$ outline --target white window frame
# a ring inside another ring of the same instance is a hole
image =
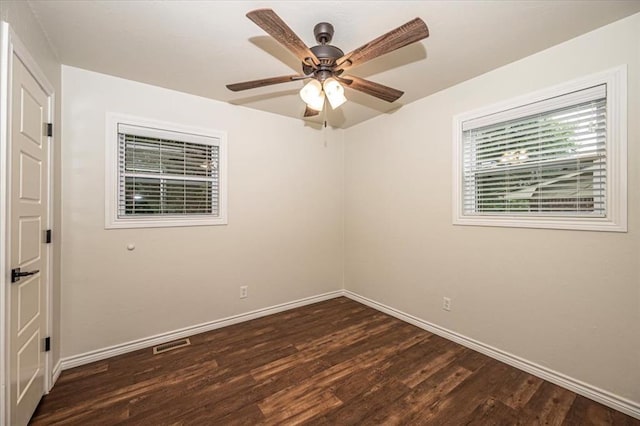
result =
[[[109,111],[106,115],[106,133],[105,192],[105,229],[129,228],[170,227],[217,225],[227,225],[227,134],[223,131],[186,126],[179,124],[115,113]],[[162,131],[183,133],[199,137],[214,138],[219,149],[219,162],[218,166],[219,178],[219,211],[217,216],[190,215],[149,217],[143,216],[118,217],[119,193],[118,189],[119,169],[118,157],[119,159],[118,126],[121,124],[140,127],[145,127]]]
[[[623,65],[618,67],[594,74],[549,88],[454,116],[453,121],[453,225],[463,225],[561,229],[599,231],[627,232],[627,66]],[[463,214],[463,123],[472,120],[524,106],[602,84],[606,84],[606,106],[607,110],[606,139],[607,180],[606,187],[606,213],[604,217],[581,217],[577,216],[559,217],[522,216],[508,215],[473,215]]]

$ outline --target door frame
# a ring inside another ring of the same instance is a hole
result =
[[[0,205],[4,205],[0,210],[0,309],[5,314],[0,316],[0,412],[5,413],[0,419],[0,425],[9,423],[10,418],[9,371],[9,334],[10,308],[9,291],[10,281],[9,276],[11,267],[9,250],[11,234],[11,228],[8,222],[10,218],[11,182],[11,136],[12,70],[14,54],[19,58],[41,87],[48,97],[49,123],[54,123],[55,91],[35,60],[7,22],[0,20],[0,112],[0,129],[4,129],[0,133]],[[45,292],[47,312],[45,316],[45,327],[47,336],[51,336],[53,328],[53,244],[47,244],[47,283]],[[54,184],[53,164],[55,144],[55,137],[51,135],[48,139],[49,147],[48,153],[47,218],[47,230],[53,225],[53,204]],[[48,351],[45,355],[45,367],[44,376],[45,386],[44,393],[48,393],[53,385],[53,351]]]

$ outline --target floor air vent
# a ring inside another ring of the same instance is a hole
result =
[[[163,353],[169,351],[191,345],[189,338],[185,338],[179,340],[166,343],[158,345],[153,347],[153,351],[154,355]]]

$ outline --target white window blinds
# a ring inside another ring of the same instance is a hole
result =
[[[603,217],[606,213],[606,194],[607,168],[606,145],[606,85],[600,85],[591,88],[464,122],[462,144],[463,155],[462,210],[464,215],[583,216]]]
[[[129,125],[119,124],[118,129],[119,156],[118,201],[117,213],[119,218],[138,216],[182,216],[201,215],[218,216],[220,206],[219,147],[217,138]]]

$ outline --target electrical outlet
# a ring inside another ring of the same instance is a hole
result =
[[[446,311],[451,311],[451,305],[452,303],[451,298],[447,297],[443,297],[443,302],[442,309]]]
[[[248,286],[245,285],[240,287],[240,298],[247,298],[248,296]]]

